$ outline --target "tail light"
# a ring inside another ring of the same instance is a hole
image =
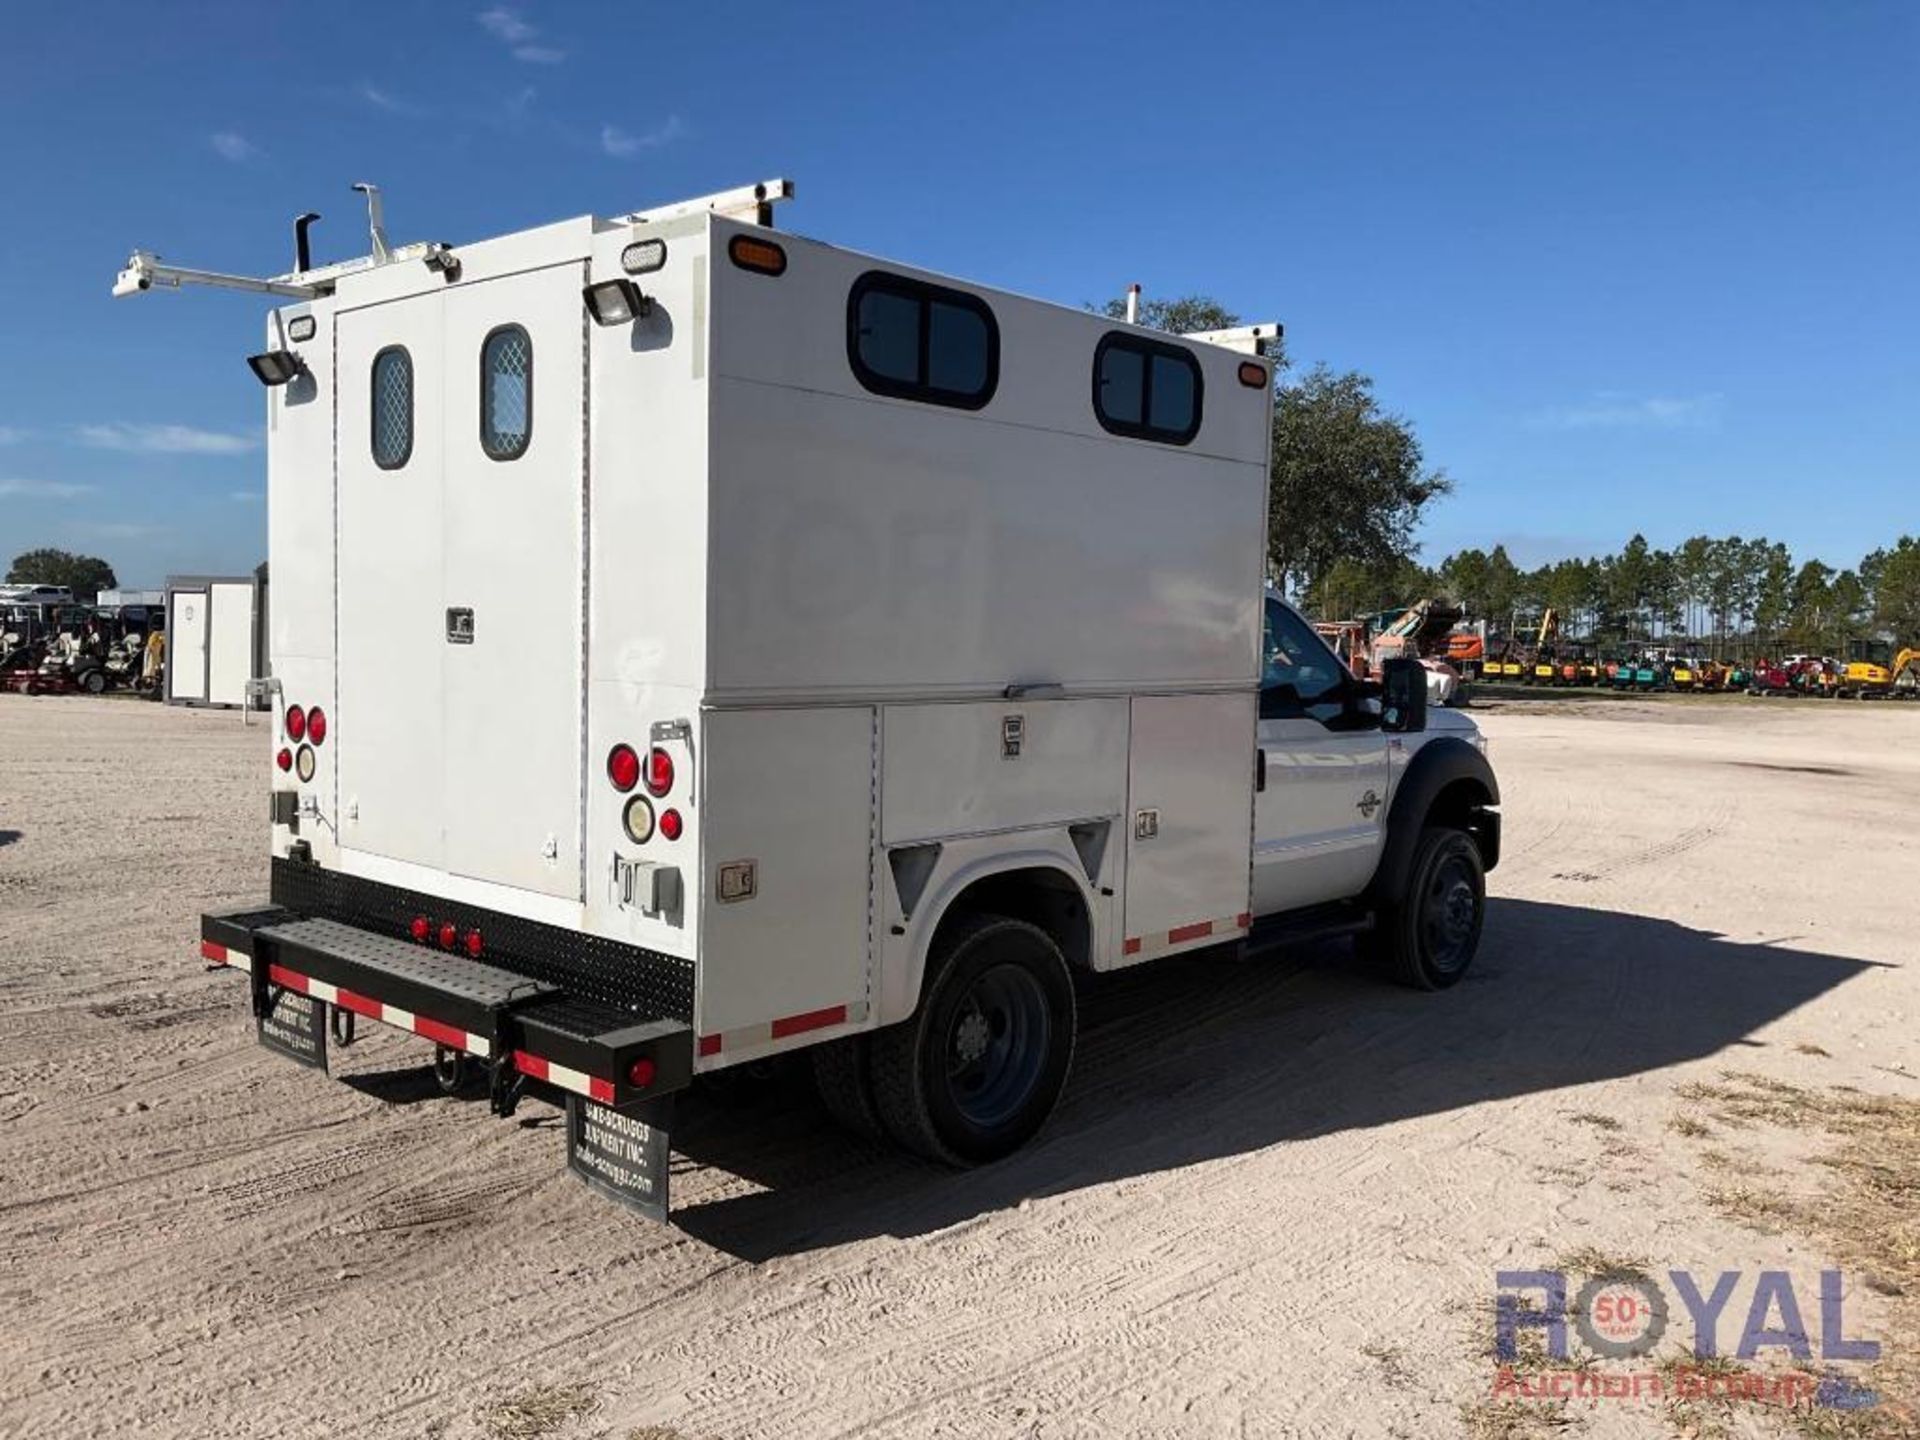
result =
[[[629,1066],[627,1079],[633,1087],[643,1089],[651,1085],[656,1077],[657,1070],[654,1062],[650,1057],[642,1056],[635,1059]]]
[[[659,833],[669,841],[677,840],[683,832],[683,821],[678,809],[668,809],[661,814],[658,821]]]
[[[281,772],[290,772],[294,764],[292,750],[283,746],[276,755],[276,763]]]
[[[284,729],[288,738],[297,742],[305,737],[307,729],[307,718],[302,706],[292,705],[286,708],[284,716]]]
[[[610,781],[617,790],[623,793],[630,791],[640,782],[641,766],[637,753],[629,746],[623,743],[614,746],[609,753],[607,763],[607,772]]]
[[[646,785],[649,791],[656,797],[664,796],[672,787],[675,777],[675,770],[671,756],[663,749],[656,747],[650,750],[647,759]]]
[[[306,718],[307,735],[313,746],[320,746],[327,736],[327,717],[322,709],[314,707],[309,712]]]

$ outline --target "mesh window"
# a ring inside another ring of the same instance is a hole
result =
[[[371,373],[371,452],[375,463],[380,469],[393,470],[404,467],[410,458],[413,441],[413,370],[409,353],[402,347],[388,347],[374,357]]]
[[[514,460],[526,452],[531,436],[532,343],[526,331],[515,324],[491,331],[482,346],[481,444],[485,453],[494,460]]]

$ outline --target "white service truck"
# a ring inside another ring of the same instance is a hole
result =
[[[247,973],[260,1039],[319,1067],[364,1016],[428,1038],[443,1087],[483,1080],[502,1115],[526,1092],[566,1099],[569,1164],[598,1189],[663,1217],[672,1096],[698,1075],[809,1047],[824,1100],[843,1121],[946,1163],[987,1163],[1031,1138],[1062,1094],[1075,1045],[1075,971],[1106,971],[1205,948],[1352,931],[1413,986],[1450,986],[1472,961],[1499,841],[1498,788],[1471,720],[1428,707],[1418,662],[1396,661],[1380,685],[1357,680],[1263,579],[1274,381],[1259,330],[1183,338],[940,276],[775,230],[776,183],[611,219],[581,218],[469,245],[388,246],[373,189],[373,255],[327,268],[309,263],[302,217],[296,270],[268,281],[181,270],[136,251],[117,292],[205,282],[279,297],[253,368],[267,388],[273,703],[269,893],[258,903],[203,917],[201,955]]]

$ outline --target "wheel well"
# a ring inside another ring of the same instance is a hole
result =
[[[1036,867],[1003,872],[981,878],[957,894],[945,909],[935,935],[936,946],[941,933],[966,915],[988,913],[1025,921],[1046,932],[1056,942],[1069,965],[1077,969],[1091,968],[1091,922],[1079,887],[1058,870]]]
[[[1491,797],[1486,787],[1477,780],[1462,778],[1450,782],[1441,789],[1428,808],[1424,824],[1444,826],[1464,831],[1471,836],[1480,852],[1484,868],[1491,870],[1498,861],[1498,842],[1488,815]]]

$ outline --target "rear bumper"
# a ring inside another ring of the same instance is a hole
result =
[[[486,1064],[496,1110],[510,1112],[526,1077],[608,1106],[622,1107],[661,1098],[691,1083],[694,1047],[692,1030],[684,1017],[648,1013],[643,1007],[614,1004],[528,972],[508,955],[477,960],[324,915],[309,914],[272,902],[202,915],[201,957],[248,974],[255,1017],[271,1013],[275,992],[292,991],[346,1012],[410,1032]],[[484,926],[483,912],[467,910],[473,924]]]

